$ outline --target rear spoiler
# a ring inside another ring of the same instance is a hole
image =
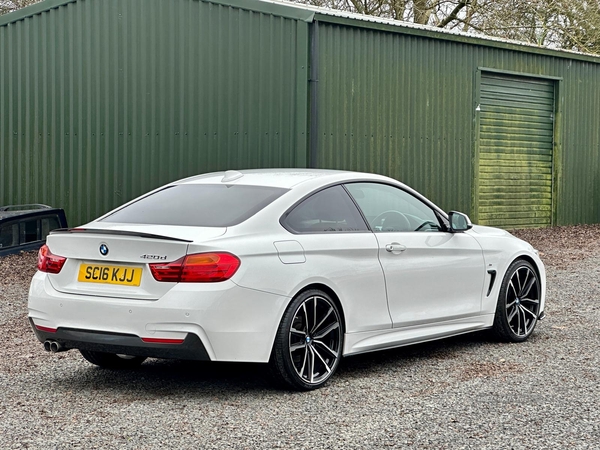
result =
[[[184,242],[190,243],[194,241],[171,237],[139,232],[120,230],[93,229],[81,228],[62,228],[60,229],[56,229],[50,232],[50,234],[85,234],[108,235],[129,236],[161,240]]]

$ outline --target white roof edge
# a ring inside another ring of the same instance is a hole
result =
[[[242,169],[234,171],[240,175],[234,180],[223,180],[223,176],[232,171],[221,171],[202,174],[186,178],[169,183],[169,185],[196,184],[230,184],[270,186],[291,189],[298,185],[303,184],[311,185],[321,183],[325,180],[336,182],[340,180],[353,179],[387,180],[391,179],[383,175],[371,173],[329,169],[297,168],[267,168],[263,169]]]
[[[381,24],[404,28],[419,30],[447,35],[467,37],[485,41],[510,44],[529,49],[539,49],[562,53],[566,55],[575,55],[596,58],[600,59],[599,55],[571,50],[546,47],[526,42],[467,32],[437,27],[375,16],[332,9],[310,5],[298,3],[286,0],[259,0],[265,3],[280,4],[312,11],[324,15],[361,21]]]

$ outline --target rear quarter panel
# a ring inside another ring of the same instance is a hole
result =
[[[241,259],[241,266],[231,280],[240,286],[273,294],[286,296],[291,299],[309,285],[320,284],[327,286],[336,294],[342,306],[347,333],[390,328],[391,324],[382,269],[379,263],[377,243],[372,233],[325,234],[294,235],[282,229],[281,232],[272,234],[262,233],[247,234],[229,238],[221,238],[218,242],[222,250],[230,251]],[[292,263],[283,263],[273,242],[292,240],[298,242],[304,251],[304,262]]]

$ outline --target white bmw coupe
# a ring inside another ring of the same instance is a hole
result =
[[[526,341],[544,315],[545,270],[537,252],[529,244],[500,229],[472,225],[466,215],[456,212],[445,213],[426,198],[398,181],[378,175],[340,171],[300,169],[265,169],[204,174],[174,182],[140,197],[79,228],[53,231],[39,253],[38,268],[29,291],[29,318],[35,334],[49,352],[78,349],[86,360],[103,368],[135,368],[148,357],[269,363],[276,378],[292,389],[309,390],[322,386],[335,372],[343,356],[406,345],[491,328],[502,341]]]

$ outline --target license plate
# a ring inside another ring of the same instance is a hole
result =
[[[104,265],[81,264],[79,271],[78,278],[78,282],[86,282],[134,286],[139,286],[141,281],[142,268]]]

